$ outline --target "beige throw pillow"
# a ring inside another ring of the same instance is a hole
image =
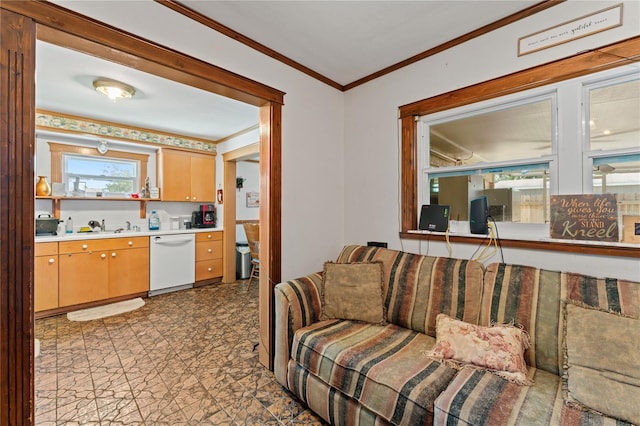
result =
[[[384,324],[386,320],[382,294],[383,272],[381,263],[377,262],[369,263],[343,263],[325,262],[321,293],[322,310],[320,319],[341,319],[361,321],[377,324]]]
[[[582,410],[600,413],[635,424],[640,424],[640,320],[583,306],[579,306],[567,300],[565,304],[564,373],[563,377],[565,402]]]
[[[436,317],[436,343],[432,350],[424,352],[428,357],[442,362],[454,368],[468,367],[487,370],[514,383],[525,385],[533,384],[532,380],[527,376],[527,368],[524,358],[524,352],[529,346],[528,334],[520,328],[510,325],[497,325],[486,327],[467,323],[450,317],[441,313]]]

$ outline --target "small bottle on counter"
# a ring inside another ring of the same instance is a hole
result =
[[[148,220],[149,224],[149,230],[151,231],[160,229],[160,219],[158,214],[157,214],[155,210],[153,210],[150,215]]]
[[[69,234],[73,233],[73,222],[71,217],[69,217],[66,224],[65,229],[67,234]]]

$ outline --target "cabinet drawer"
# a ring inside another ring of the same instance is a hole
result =
[[[132,237],[130,238],[125,237],[121,238],[116,238],[68,241],[59,242],[59,254],[76,253],[109,250],[114,250],[130,248],[149,247],[149,237]]]
[[[222,241],[223,237],[223,232],[204,232],[202,233],[196,233],[196,242],[217,241]]]
[[[36,243],[35,245],[34,256],[43,256],[58,255],[58,242],[49,242],[47,243]]]
[[[220,277],[223,275],[222,268],[222,259],[214,259],[201,261],[196,262],[196,266],[195,277],[196,281]]]
[[[93,240],[71,241],[59,242],[59,254],[77,253],[92,252],[106,250],[110,248],[110,239],[97,239]]]
[[[204,242],[196,244],[196,250],[195,257],[196,261],[215,259],[222,258],[222,241],[212,241],[210,242]]]
[[[109,239],[109,249],[113,250],[131,248],[136,248],[149,247],[149,237],[134,237],[130,238],[125,237],[121,238]]]

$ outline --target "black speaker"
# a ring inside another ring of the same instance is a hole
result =
[[[369,241],[368,243],[367,241],[367,246],[374,247],[378,247],[387,248],[388,246],[389,245],[385,242]]]
[[[479,198],[471,200],[469,213],[470,223],[470,232],[473,234],[488,234],[488,200],[486,196],[483,196]]]

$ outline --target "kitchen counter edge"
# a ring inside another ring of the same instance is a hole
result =
[[[133,231],[118,233],[106,231],[107,232],[97,232],[77,233],[52,236],[35,236],[35,243],[68,241],[98,239],[119,238],[129,238],[149,236],[175,235],[214,232],[220,232],[224,230],[221,228],[191,228],[193,229],[174,230],[144,231]]]

